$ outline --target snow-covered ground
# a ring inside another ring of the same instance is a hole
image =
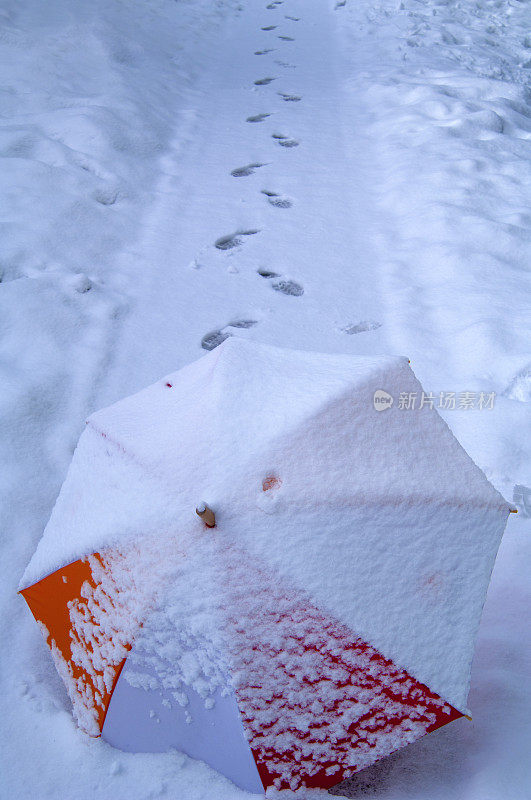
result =
[[[531,93],[531,16],[528,3],[511,0],[341,0],[336,4],[323,0],[180,0],[95,0],[90,4],[67,0],[4,0],[0,14],[0,148],[3,197],[0,298],[2,563],[1,603],[2,739],[0,795],[18,798],[176,798],[188,800],[251,798],[203,765],[180,755],[128,755],[81,734],[74,725],[65,691],[16,587],[49,516],[87,415],[197,358],[229,334],[299,349],[344,353],[407,355],[424,387],[437,397],[468,391],[476,407],[481,393],[495,393],[494,408],[441,410],[452,430],[497,488],[511,501],[515,485],[531,487],[531,359],[529,270]],[[347,797],[489,800],[529,798],[530,645],[528,627],[531,524],[520,499],[520,514],[511,516],[494,572],[480,631],[469,699],[474,721],[460,720],[359,774],[332,792]],[[305,800],[324,797],[322,792],[297,792]]]

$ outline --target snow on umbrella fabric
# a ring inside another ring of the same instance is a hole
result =
[[[45,532],[24,576],[22,591],[48,642],[82,728],[127,751],[157,751],[177,748],[210,764],[245,789],[326,787],[465,713],[474,640],[492,567],[510,508],[472,461],[433,408],[374,410],[373,392],[422,392],[406,358],[338,356],[289,351],[231,338],[198,361],[90,418]],[[216,528],[208,529],[194,513],[202,498],[216,511]]]

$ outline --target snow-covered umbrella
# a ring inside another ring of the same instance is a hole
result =
[[[398,396],[421,397],[423,391],[406,358],[331,355],[290,351],[230,338],[205,357],[90,418],[43,537],[24,575],[22,593],[42,628],[82,729],[128,751],[162,751],[176,748],[211,765],[245,789],[263,794],[264,788],[329,787],[385,755],[468,712],[467,701],[474,641],[493,564],[510,508],[457,441],[430,401],[397,403]]]

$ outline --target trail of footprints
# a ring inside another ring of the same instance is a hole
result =
[[[239,319],[228,323],[224,327],[209,332],[201,339],[201,347],[206,350],[213,350],[229,337],[238,329],[248,329],[259,323],[255,319]],[[260,277],[269,282],[272,290],[289,297],[300,297],[305,293],[302,285],[278,273],[262,267],[257,272]],[[246,239],[259,233],[259,229],[239,230],[221,237],[214,241],[215,248],[221,251],[229,251],[240,247]],[[262,189],[261,193],[271,206],[278,209],[290,209],[293,204],[293,199],[268,189]],[[230,174],[235,178],[242,178],[252,176],[258,170],[268,165],[264,162],[253,162],[233,169]],[[300,145],[298,140],[282,133],[275,132],[271,134],[274,143],[285,148],[294,148]],[[273,115],[269,112],[263,112],[246,117],[246,123],[263,123]],[[279,79],[275,76],[268,76],[254,80],[254,86],[260,87],[269,85]],[[299,102],[303,99],[297,95],[278,91],[277,95],[285,102]],[[275,52],[275,48],[266,48],[254,52],[255,56],[264,56]],[[283,0],[273,0],[264,7],[269,10],[274,10],[283,3]],[[294,37],[279,33],[276,38],[283,42],[295,42]],[[277,31],[278,25],[273,24],[260,27],[263,32]],[[278,59],[275,63],[285,68],[295,68],[295,66]],[[300,18],[285,14],[285,19],[298,22]],[[351,333],[358,332],[353,324],[346,332]]]

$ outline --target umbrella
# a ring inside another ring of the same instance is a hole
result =
[[[285,350],[231,337],[199,360],[89,418],[42,539],[24,575],[21,590],[48,643],[81,728],[123,750],[155,752],[176,748],[207,763],[246,790],[262,794],[265,788],[327,787],[439,727],[466,714],[474,641],[495,556],[511,508],[459,444],[431,402],[412,402],[425,395],[406,358],[333,355]]]

